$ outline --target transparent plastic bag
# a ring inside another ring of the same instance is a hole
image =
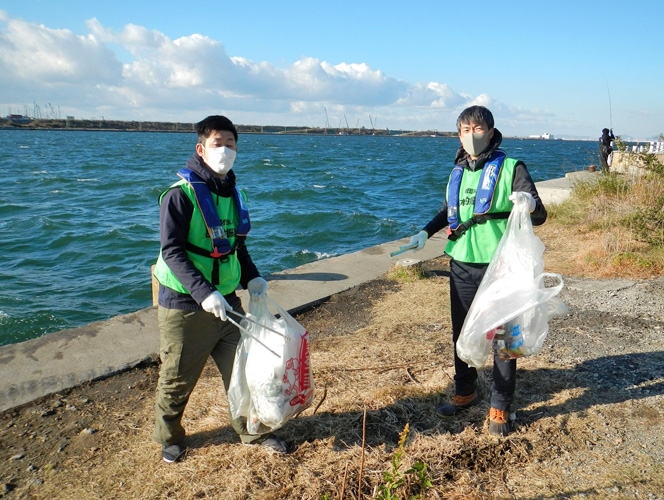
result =
[[[523,338],[519,346],[506,346],[506,357],[515,357],[535,354],[541,350],[548,331],[549,301],[559,293],[563,286],[562,275],[543,272],[544,264],[543,259],[544,245],[534,233],[525,196],[517,193],[517,198],[507,222],[506,229],[479,287],[466,318],[456,346],[458,356],[471,366],[482,367],[491,351],[497,328],[501,329],[512,337],[515,331]],[[552,287],[545,287],[544,277],[554,278],[560,282]],[[560,301],[556,299],[555,309],[561,310]]]
[[[265,296],[263,298],[250,300],[248,317],[257,323],[245,320],[241,322],[241,330],[242,338],[238,344],[228,397],[231,414],[234,418],[246,417],[248,432],[254,434],[270,432],[282,427],[287,421],[308,407],[314,399],[314,383],[310,366],[309,343],[308,332],[293,318],[275,302]],[[278,313],[278,318],[270,312],[268,301]]]

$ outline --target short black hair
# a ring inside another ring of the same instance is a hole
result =
[[[229,131],[233,133],[236,143],[238,139],[238,134],[236,128],[233,124],[227,117],[219,115],[212,115],[195,124],[195,130],[197,134],[199,143],[204,143],[213,131]]]
[[[485,107],[476,105],[469,107],[462,111],[457,120],[457,128],[459,132],[462,124],[467,124],[472,123],[486,125],[489,130],[494,128],[494,119],[492,113]]]

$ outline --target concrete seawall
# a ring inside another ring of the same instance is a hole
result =
[[[629,175],[635,177],[639,177],[644,175],[647,173],[644,160],[639,154],[626,152],[614,151],[613,154],[613,160],[609,171]],[[664,164],[664,154],[655,154],[654,156],[656,160],[663,164]]]
[[[130,314],[113,317],[106,321],[96,322],[82,327],[55,332],[33,340],[0,347],[0,412],[27,403],[42,396],[73,387],[92,380],[109,376],[131,368],[157,354],[159,347],[159,335],[155,307],[149,307]],[[409,238],[386,243],[355,252],[311,263],[267,276],[270,296],[289,312],[297,311],[320,302],[331,296],[381,276],[397,263],[409,265],[439,257],[443,254],[446,238],[440,233],[431,238],[424,249],[418,252],[408,252],[392,259],[388,254],[408,242]],[[595,174],[582,171],[568,174],[563,178],[537,183],[538,191],[545,205],[560,203],[570,195],[573,183],[579,180],[590,180]],[[239,294],[246,305],[248,299],[246,292],[240,290]]]

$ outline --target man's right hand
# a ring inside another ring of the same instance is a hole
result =
[[[223,321],[227,321],[227,315],[226,310],[231,308],[221,293],[216,291],[211,294],[205,299],[201,302],[201,306],[205,311],[213,314],[219,318]]]
[[[410,246],[415,244],[418,246],[414,249],[417,251],[423,249],[428,238],[428,233],[423,230],[411,237],[409,244]]]

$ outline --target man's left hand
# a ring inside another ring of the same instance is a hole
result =
[[[252,299],[258,299],[261,295],[266,293],[268,285],[266,280],[261,277],[256,277],[249,281],[247,285],[247,289]]]
[[[536,202],[532,194],[528,192],[524,192],[520,191],[521,192],[514,192],[509,196],[509,200],[516,204],[517,199],[517,195],[523,195],[528,204],[528,212],[531,213],[535,210],[536,206]]]

